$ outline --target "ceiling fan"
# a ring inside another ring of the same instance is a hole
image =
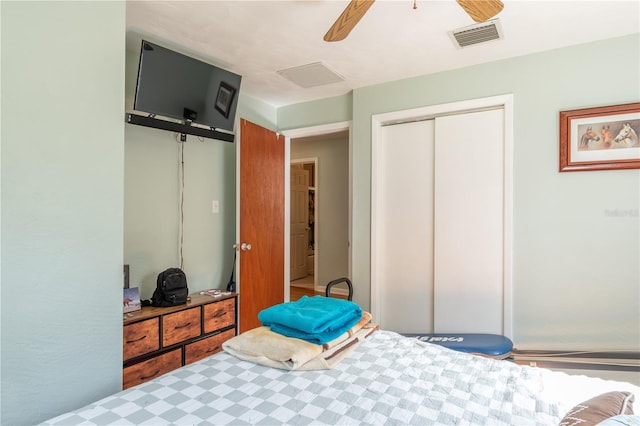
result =
[[[369,9],[375,0],[352,0],[325,35],[324,40],[329,42],[344,40],[347,36]],[[501,0],[455,0],[475,22],[483,22],[498,14],[504,6]]]

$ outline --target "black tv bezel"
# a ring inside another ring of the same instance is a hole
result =
[[[125,121],[128,123],[186,134],[220,140],[234,143],[234,129],[235,125],[232,122],[232,129],[213,127],[206,123],[202,123],[196,120],[190,121],[185,115],[184,122],[180,122],[177,118],[165,116],[164,115],[142,110],[136,110],[135,106],[138,93],[141,75],[141,64],[145,43],[165,49],[170,51],[177,55],[197,61],[230,74],[238,76],[241,82],[242,76],[172,49],[152,41],[142,39],[140,45],[140,53],[138,59],[138,67],[134,98],[134,107],[133,112],[125,114]],[[225,81],[221,81],[216,96],[213,100],[215,109],[226,119],[228,119],[233,105],[236,100],[239,89],[234,87]],[[226,101],[221,103],[221,93],[227,95]],[[159,115],[168,119],[158,118]]]

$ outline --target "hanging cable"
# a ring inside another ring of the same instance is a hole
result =
[[[179,175],[179,196],[180,200],[179,205],[179,257],[180,269],[184,270],[183,242],[184,236],[184,190],[185,186],[184,159],[184,149],[185,141],[180,142]]]

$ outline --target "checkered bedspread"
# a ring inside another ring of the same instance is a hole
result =
[[[90,405],[47,421],[48,425],[95,424],[142,425],[186,424],[233,425],[254,424],[270,425],[283,424],[295,425],[318,424],[341,425],[371,424],[458,425],[556,425],[565,413],[565,408],[545,398],[544,386],[539,369],[518,366],[510,362],[487,359],[451,350],[386,331],[379,331],[362,343],[347,359],[332,370],[318,371],[289,371],[268,368],[238,359],[224,352],[184,367],[152,381],[121,392]]]

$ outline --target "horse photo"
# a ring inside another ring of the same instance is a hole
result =
[[[637,132],[632,128],[631,123],[627,122],[623,126],[619,133],[614,139],[616,147],[636,147],[640,146],[638,139]]]
[[[602,143],[601,147],[604,149],[607,149],[612,147],[614,143],[614,138],[609,125],[605,125],[607,126],[602,126],[601,132],[602,138]]]
[[[579,146],[579,150],[586,150],[590,149],[590,143],[600,141],[600,137],[597,134],[592,128],[590,125],[582,135]]]
[[[593,129],[593,125],[581,125],[578,129],[580,133],[578,147],[578,151],[604,150],[612,149],[633,148],[640,147],[640,143],[638,139],[638,134],[640,131],[640,120],[633,120],[624,122],[620,121],[601,124],[600,134]]]

